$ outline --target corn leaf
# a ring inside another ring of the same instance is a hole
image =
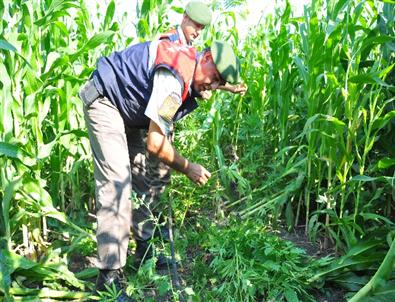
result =
[[[384,158],[380,160],[379,159],[378,165],[377,163],[379,169],[386,169],[394,165],[395,165],[395,160],[394,158],[390,158],[386,157],[387,158]]]
[[[1,39],[0,40],[0,49],[12,51],[17,51],[17,49],[11,44],[5,40]]]
[[[16,159],[20,160],[23,164],[28,166],[32,166],[36,164],[36,160],[30,156],[27,152],[22,149],[22,147],[18,146],[8,143],[4,142],[0,142],[0,156],[4,155],[7,157]]]

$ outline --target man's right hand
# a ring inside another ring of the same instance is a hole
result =
[[[195,183],[200,186],[205,185],[208,180],[211,176],[211,173],[202,166],[200,164],[190,163],[189,161],[188,167],[186,172],[186,176]]]
[[[151,121],[148,133],[147,140],[147,149],[149,153],[155,156],[160,160],[174,169],[184,174],[191,180],[198,185],[204,185],[208,180],[211,176],[210,172],[206,170],[203,166],[190,162],[185,158],[178,154],[178,153],[163,133],[159,126],[155,122]]]

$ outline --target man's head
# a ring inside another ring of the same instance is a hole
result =
[[[217,89],[219,85],[222,85],[226,82],[233,84],[239,82],[240,66],[239,62],[231,46],[225,42],[217,41],[213,41],[210,48],[204,51],[199,58],[196,68],[193,80],[193,87],[195,91],[200,92],[206,90],[213,90]]]
[[[188,43],[190,43],[198,37],[205,26],[210,24],[212,15],[210,8],[204,3],[200,1],[192,1],[187,4],[181,25],[184,35]]]

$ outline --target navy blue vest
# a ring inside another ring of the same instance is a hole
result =
[[[129,127],[144,128],[148,128],[150,120],[144,113],[152,92],[153,80],[155,67],[150,70],[148,65],[149,61],[149,50],[150,42],[146,42],[131,46],[122,51],[114,53],[107,57],[103,57],[98,61],[97,68],[93,74],[94,83],[97,89],[100,94],[107,97],[118,109],[125,122]],[[197,104],[193,97],[189,97],[181,106],[174,117],[174,121],[178,120],[196,108]],[[174,73],[174,70],[168,67],[169,70]]]

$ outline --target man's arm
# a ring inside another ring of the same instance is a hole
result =
[[[233,85],[229,83],[225,83],[224,85],[221,85],[216,88],[217,89],[231,92],[235,94],[240,94],[243,96],[244,96],[247,90],[247,86],[243,83],[235,85]],[[204,90],[206,91],[201,91],[198,96],[204,99],[210,99],[212,95],[212,91],[210,90]]]
[[[160,69],[155,72],[153,90],[145,112],[145,114],[150,120],[147,142],[147,150],[160,160],[174,169],[184,174],[195,183],[199,185],[205,184],[211,175],[203,166],[190,162],[185,158],[179,155],[168,138],[171,131],[173,122],[172,120],[178,109],[182,103],[180,95],[181,93],[181,84],[169,70],[165,69]]]
[[[234,93],[238,93],[242,95],[244,95],[245,94],[247,90],[247,86],[244,83],[233,85],[229,83],[225,83],[225,85],[221,85],[216,89],[222,89],[220,90],[228,91]]]
[[[206,170],[203,166],[190,162],[185,158],[179,155],[171,143],[162,132],[160,128],[155,122],[151,121],[150,123],[147,140],[147,150],[152,154],[158,157],[158,159],[168,165],[172,168],[186,175],[192,181],[199,185],[204,185],[211,176],[210,172]]]

